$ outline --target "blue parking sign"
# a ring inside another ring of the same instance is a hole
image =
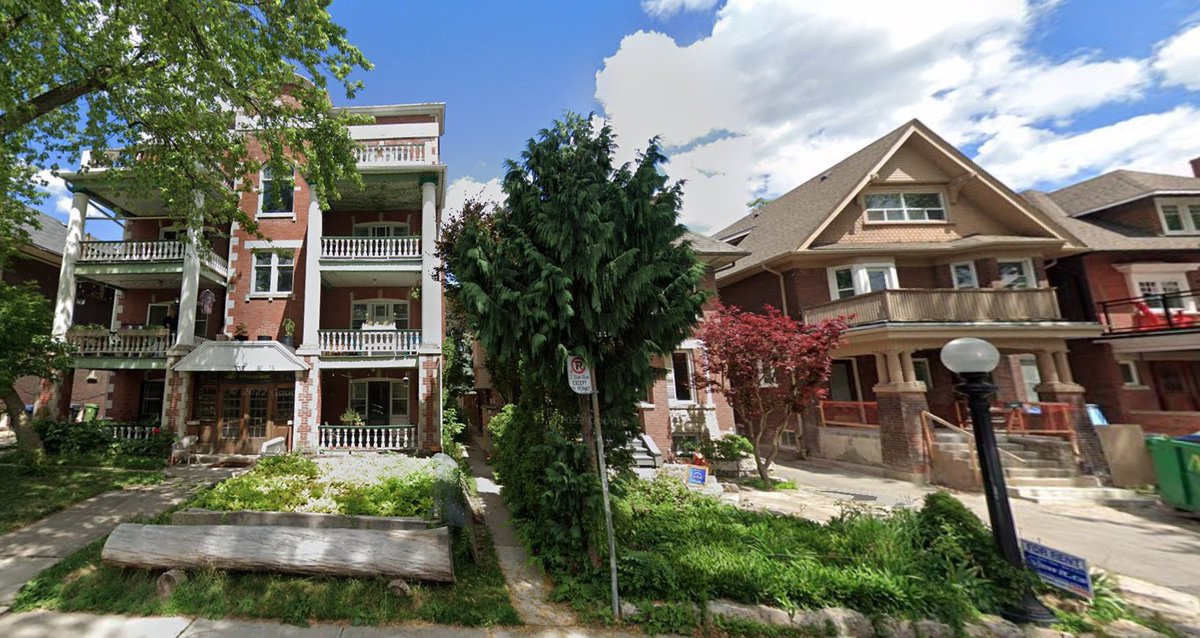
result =
[[[690,485],[705,485],[707,478],[707,468],[702,466],[688,465],[688,478],[687,483]]]

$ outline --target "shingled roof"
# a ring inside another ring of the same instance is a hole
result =
[[[40,224],[40,228],[31,225],[26,227],[30,237],[30,245],[61,257],[66,243],[67,231],[66,225],[60,221],[50,216],[40,212],[36,212],[35,217]]]
[[[1200,194],[1200,178],[1193,177],[1125,170],[1116,170],[1046,194],[1064,213],[1073,218],[1146,197],[1162,194]]]
[[[687,229],[680,240],[689,244],[693,250],[701,259],[710,263],[715,267],[719,267],[732,263],[737,259],[746,256],[749,252],[721,240],[705,236]]]
[[[1193,236],[1181,236],[1155,235],[1142,229],[1092,218],[1073,216],[1059,204],[1055,194],[1029,190],[1020,195],[1063,226],[1090,249],[1100,251],[1167,250],[1200,250],[1200,238]],[[1200,179],[1190,178],[1199,183]],[[1159,177],[1175,177],[1164,175]]]

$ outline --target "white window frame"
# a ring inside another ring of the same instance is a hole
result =
[[[1034,403],[1040,403],[1040,396],[1037,391],[1037,387],[1042,383],[1040,367],[1038,365],[1036,356],[1027,354],[1018,356],[1017,361],[1021,376],[1021,381],[1026,391],[1027,402]],[[1027,370],[1033,374],[1031,375],[1026,375]],[[1036,379],[1030,379],[1034,375],[1036,375]]]
[[[694,382],[694,376],[693,351],[689,349],[677,349],[668,357],[667,394],[669,406],[690,406],[698,404],[697,397],[697,389]],[[687,380],[692,395],[691,399],[681,400],[676,398],[676,388],[675,384],[676,376],[674,357],[677,353],[685,355]]]
[[[1152,274],[1130,274],[1131,287],[1131,296],[1146,300],[1153,299],[1156,303],[1150,306],[1152,312],[1162,314],[1163,309],[1157,297],[1165,292],[1154,293],[1149,297],[1141,291],[1141,283],[1152,283],[1161,291],[1164,283],[1174,283],[1178,288],[1178,293],[1187,294],[1189,290],[1189,283],[1184,273],[1174,273]],[[1197,313],[1196,297],[1181,296],[1178,300],[1181,306],[1172,310],[1181,310],[1187,313]]]
[[[757,364],[757,368],[760,379],[759,387],[773,388],[778,386],[778,371],[773,368],[765,368],[760,360]]]
[[[1118,370],[1130,370],[1131,381],[1125,381],[1124,374],[1121,375],[1123,388],[1134,388],[1143,389],[1148,387],[1142,381],[1140,372],[1136,361],[1122,360],[1117,360]]]
[[[299,189],[296,177],[297,172],[293,166],[291,181],[293,188],[292,211],[280,211],[264,212],[263,209],[265,189],[264,186],[265,175],[269,172],[269,167],[264,166],[259,172],[258,181],[259,187],[257,190],[258,197],[257,212],[256,218],[274,219],[276,218],[295,219],[295,194]]]
[[[372,382],[385,382],[390,384],[387,406],[388,410],[388,425],[411,425],[412,405],[410,394],[410,389],[404,382],[408,377],[398,378],[390,377],[350,378],[347,399],[347,407],[356,410],[365,422],[368,417],[368,384]],[[398,416],[393,409],[396,402],[396,390],[398,386],[402,390],[405,413]],[[356,386],[362,386],[364,394],[361,399],[355,397]]]
[[[361,222],[353,225],[351,234],[356,237],[378,237],[369,233],[373,228],[388,228],[392,229],[391,237],[398,237],[409,236],[411,233],[409,224],[405,222]],[[361,229],[368,231],[367,235],[358,235],[357,231]],[[396,233],[395,229],[403,228],[403,233]]]
[[[886,271],[887,289],[898,289],[898,277],[895,262],[864,262],[866,263],[844,264],[827,268],[827,277],[829,285],[830,298],[835,301],[839,299],[848,297],[839,297],[839,291],[836,275],[837,271],[850,269],[855,291],[853,296],[870,293],[869,271],[882,269]]]
[[[151,317],[151,309],[158,307],[166,307],[166,316],[169,316],[172,308],[176,304],[172,301],[169,302],[152,302],[147,304],[146,309],[146,315],[145,326],[148,328],[157,328],[162,327],[161,322],[152,322]]]
[[[1200,229],[1189,208],[1193,206],[1200,207],[1200,198],[1155,198],[1155,203],[1161,227],[1165,235],[1193,235],[1200,234]],[[1163,209],[1163,205],[1170,206],[1176,206],[1180,213],[1183,226],[1183,230],[1170,230],[1167,225],[1165,213]]]
[[[251,250],[250,283],[250,298],[268,298],[289,297],[295,293],[296,250],[292,249],[272,249],[268,250]],[[256,274],[259,267],[258,255],[271,255],[270,265],[266,266],[270,268],[269,291],[260,291],[255,289],[257,279]],[[290,265],[292,272],[292,283],[291,290],[284,291],[279,289],[280,253],[290,253],[292,261]]]
[[[1117,264],[1114,268],[1125,275],[1130,297],[1141,299],[1146,297],[1141,291],[1140,284],[1144,282],[1155,282],[1161,287],[1162,282],[1173,282],[1177,284],[1181,292],[1187,293],[1191,289],[1188,278],[1188,272],[1200,268],[1194,263],[1136,262],[1127,264]],[[1195,313],[1200,312],[1197,298],[1193,296],[1185,296],[1180,299],[1182,303],[1182,310],[1187,313]],[[1161,314],[1162,310],[1160,305],[1151,305],[1151,311]]]
[[[354,317],[354,309],[356,305],[367,305],[367,318],[363,325],[377,325],[370,322],[373,315],[373,307],[377,305],[389,304],[393,306],[402,304],[405,308],[406,322],[404,326],[395,325],[395,307],[391,308],[391,315],[393,318],[393,329],[400,330],[407,330],[411,329],[412,321],[411,304],[408,300],[391,298],[376,298],[372,299],[355,299],[350,301],[350,329],[356,329],[353,327]],[[362,325],[358,329],[363,329]]]
[[[974,261],[963,261],[959,262],[953,262],[948,265],[951,272],[951,277],[952,283],[955,289],[976,289],[980,288],[977,272]],[[971,284],[970,286],[959,285],[957,274],[957,269],[962,266],[966,266],[970,272]]]
[[[159,228],[158,236],[160,241],[180,241],[180,230],[174,226],[163,226]],[[167,237],[167,233],[173,233],[175,237]]]
[[[999,258],[996,260],[997,270],[997,276],[1000,276],[1000,272],[1001,264],[1012,263],[1020,263],[1025,273],[1028,285],[1022,288],[1011,288],[1014,289],[1035,289],[1039,287],[1038,275],[1031,258]],[[1008,288],[1008,287],[1001,285],[1001,288]]]
[[[924,357],[913,357],[912,361],[914,373],[916,380],[925,383],[927,389],[933,388],[933,383],[932,368],[929,359]],[[924,374],[920,373],[922,368],[924,369]]]
[[[864,224],[870,225],[879,224],[947,224],[949,216],[949,208],[946,204],[948,199],[943,191],[939,189],[932,189],[911,188],[907,189],[885,190],[872,191],[863,193],[861,202]],[[904,219],[870,219],[872,211],[898,210],[896,209],[867,208],[867,197],[873,195],[895,195],[900,197],[902,206],[899,210],[903,211]],[[936,208],[907,208],[904,199],[904,195],[934,195],[938,197],[940,206]],[[931,210],[942,210],[943,219],[910,219],[910,211],[928,211]]]

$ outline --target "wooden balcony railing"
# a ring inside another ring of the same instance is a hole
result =
[[[170,345],[170,335],[168,331],[164,329],[142,329],[120,330],[113,332],[101,330],[87,330],[68,332],[67,341],[74,349],[76,356],[91,357],[164,358]]]
[[[429,165],[438,163],[433,141],[424,141],[402,142],[368,142],[362,143],[354,150],[359,166],[391,166],[414,165]]]
[[[421,342],[421,330],[379,330],[364,329],[360,330],[319,330],[319,343],[321,354],[331,356],[391,356],[415,354]]]
[[[831,426],[850,427],[870,429],[877,429],[880,423],[879,418],[878,404],[874,402],[852,401],[823,401],[819,403],[821,425],[825,427]]]
[[[321,242],[321,258],[333,260],[381,260],[412,259],[421,257],[421,236],[364,237],[325,236]]]
[[[341,450],[408,451],[415,450],[417,446],[417,429],[416,425],[356,426],[334,425],[319,425],[318,430],[318,446],[320,450]]]
[[[812,323],[841,316],[852,326],[884,322],[1053,321],[1062,318],[1054,290],[1050,288],[1016,289],[893,289],[858,295],[810,308],[804,311],[805,322]]]

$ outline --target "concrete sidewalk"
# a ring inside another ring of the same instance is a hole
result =
[[[1094,566],[1194,595],[1200,595],[1200,524],[1154,506],[1117,508],[1094,505],[1039,504],[1015,499],[1011,501],[1020,534],[1025,538],[1085,557]],[[799,515],[823,521],[839,511],[839,502],[852,502],[887,507],[920,507],[922,499],[935,488],[805,462],[785,461],[776,463],[775,475],[796,481],[801,489],[796,493],[780,492],[768,499],[789,498],[800,505]],[[986,501],[981,493],[956,493],[957,497],[983,519],[987,519]]]
[[[97,539],[109,534],[119,523],[138,518],[155,516],[187,500],[200,488],[218,482],[233,473],[234,469],[191,466],[170,469],[167,480],[155,485],[134,487],[107,492],[77,503],[13,532],[0,536],[0,613],[7,609],[21,587],[42,571]]]
[[[579,637],[630,638],[645,634],[587,628],[533,626],[510,628],[469,628],[440,625],[415,624],[384,627],[356,627],[341,625],[315,625],[305,628],[271,622],[193,619],[182,617],[133,617],[71,613],[34,612],[0,616],[0,636],[11,638],[244,638],[502,638],[510,637],[563,638]]]

